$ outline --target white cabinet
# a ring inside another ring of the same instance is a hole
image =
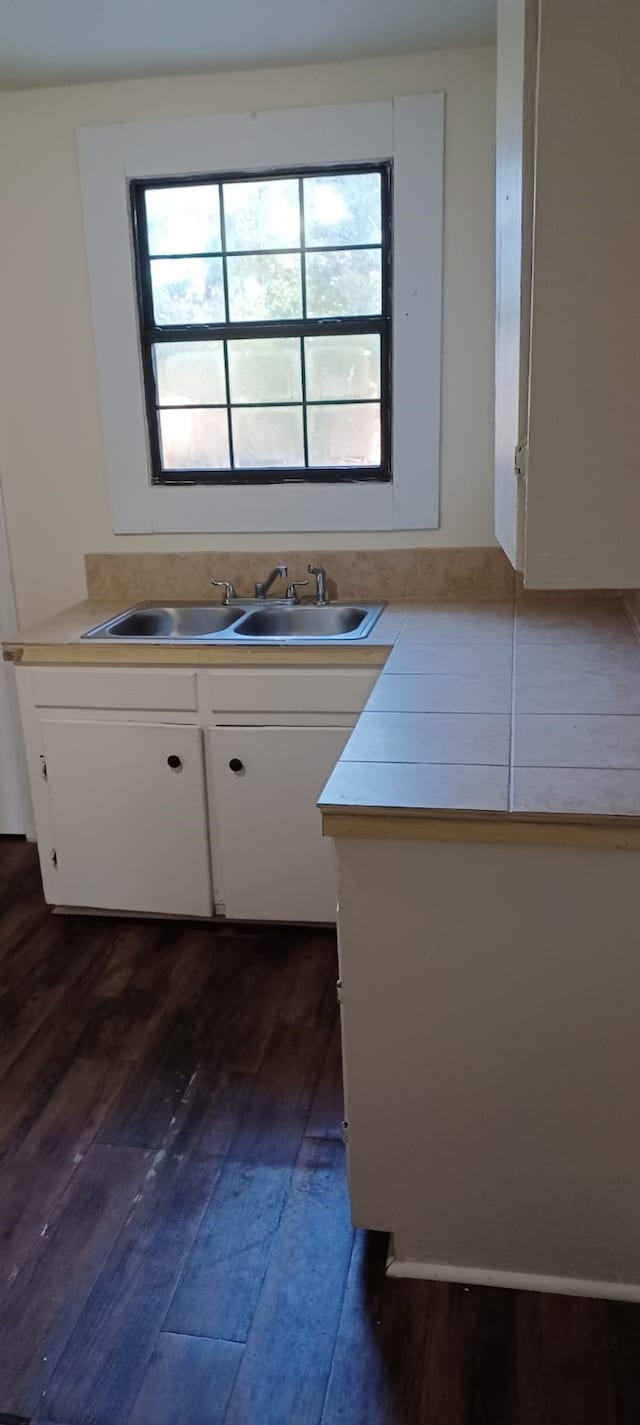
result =
[[[223,888],[225,914],[240,919],[307,921],[336,921],[336,878],[332,843],[324,838],[316,802],[352,730],[348,727],[250,726],[213,727],[208,733],[214,878]]]
[[[44,717],[40,718],[42,756],[50,825],[50,841],[39,842],[48,896],[58,904],[182,916],[209,916],[212,911],[202,733],[199,727],[138,721],[84,720],[80,717]]]
[[[497,56],[496,186],[496,338],[495,361],[495,528],[497,537],[515,568],[522,569],[524,556],[524,483],[515,470],[515,452],[527,443],[533,177],[533,145],[534,97],[528,86],[535,80],[535,53],[537,22],[537,0],[499,0],[499,44]]]
[[[167,668],[46,666],[17,668],[17,679],[45,896],[52,905],[178,916],[211,917],[215,912],[232,918],[335,923],[337,898],[332,843],[324,839],[317,800],[340,755],[378,674],[376,668],[302,666],[298,668]],[[234,773],[229,765],[234,758],[243,765]]]
[[[576,0],[498,0],[497,133],[496,534],[531,588],[640,588],[640,481],[637,475],[637,413],[640,372],[638,257],[640,246],[640,6],[612,0],[590,5]],[[516,463],[515,447],[526,447]]]

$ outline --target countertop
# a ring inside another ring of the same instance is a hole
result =
[[[333,836],[496,840],[640,846],[640,642],[620,600],[527,595],[513,603],[444,603],[409,609],[393,649],[338,764],[320,798],[326,832]]]
[[[527,595],[516,600],[389,605],[364,642],[299,646],[196,644],[183,646],[82,642],[81,633],[122,611],[122,604],[84,602],[4,645],[5,658],[21,664],[135,664],[143,666],[368,665],[382,668],[374,690],[320,799],[326,834],[338,837],[444,837],[517,841],[553,839],[588,845],[595,830],[599,844],[640,845],[640,642],[621,602],[615,598]]]
[[[144,643],[128,642],[124,639],[87,640],[82,637],[84,633],[125,611],[127,605],[122,602],[85,600],[2,644],[5,660],[21,664],[59,664],[163,666],[227,666],[312,664],[316,666],[340,664],[382,666],[394,646],[407,615],[407,605],[387,605],[368,637],[361,641],[315,643],[311,645],[281,645],[233,642],[176,644],[149,641]]]

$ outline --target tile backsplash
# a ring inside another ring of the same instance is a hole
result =
[[[494,598],[512,597],[515,585],[515,574],[503,551],[496,547],[481,548],[468,547],[457,549],[416,549],[253,552],[93,553],[85,555],[88,596],[92,599],[138,601],[157,598],[166,600],[217,599],[221,591],[212,589],[212,579],[232,580],[239,595],[251,595],[256,580],[262,580],[275,564],[287,564],[291,579],[304,579],[309,562],[319,564],[327,569],[329,594],[334,599],[383,599],[393,602],[455,597]]]

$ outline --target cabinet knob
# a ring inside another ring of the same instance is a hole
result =
[[[229,764],[230,769],[235,773],[239,773],[244,771],[244,766],[241,760],[237,758],[231,758]]]
[[[167,763],[169,767],[173,770],[178,770],[182,768],[182,762],[179,756],[175,754],[172,754],[167,757]]]

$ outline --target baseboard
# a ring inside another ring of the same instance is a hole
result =
[[[391,1277],[439,1281],[472,1286],[491,1286],[519,1290],[584,1297],[640,1302],[640,1284],[562,1277],[522,1272],[495,1271],[487,1268],[475,1268],[405,1259],[396,1257],[393,1237],[391,1237],[386,1266],[386,1274]]]

